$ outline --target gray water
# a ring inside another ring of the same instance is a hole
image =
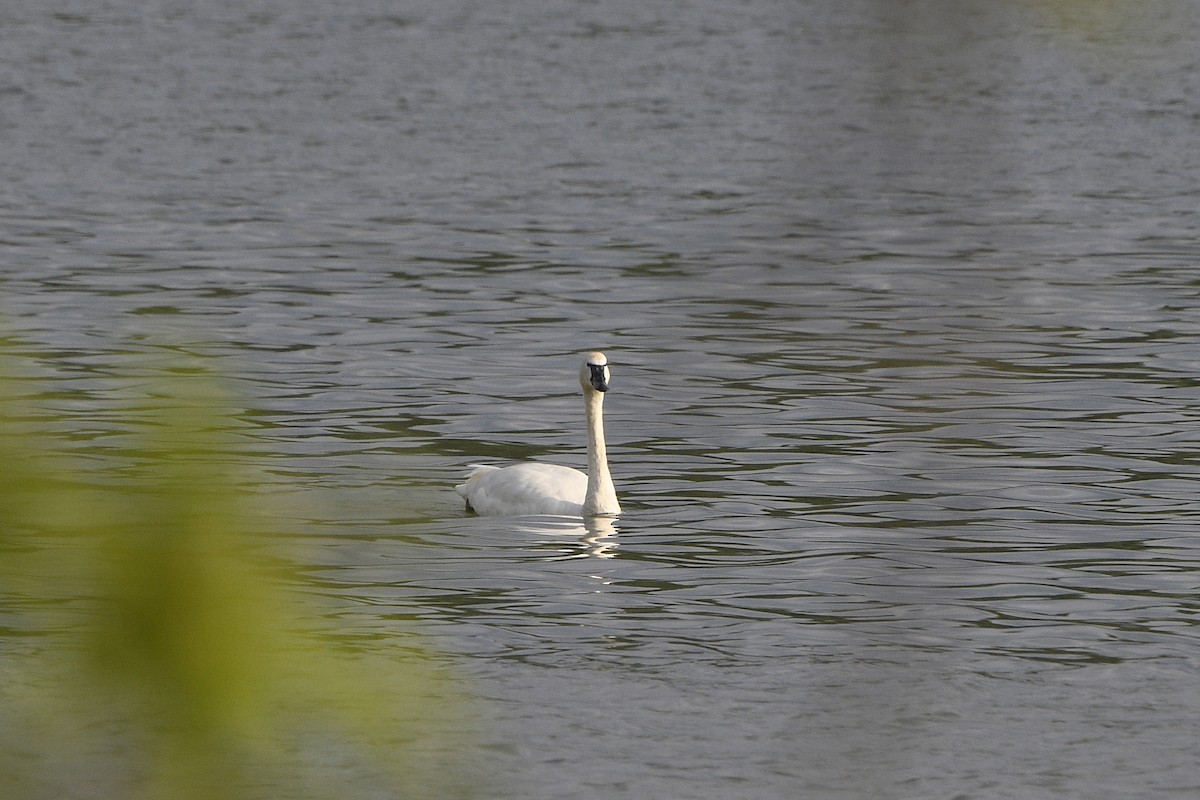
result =
[[[46,414],[70,414],[72,447],[97,460],[126,441],[127,379],[162,345],[207,355],[241,399],[241,435],[261,459],[258,491],[276,501],[287,538],[302,542],[311,589],[333,602],[328,623],[349,636],[399,637],[414,620],[477,698],[478,726],[464,732],[463,772],[486,776],[488,798],[1192,798],[1200,791],[1200,516],[1197,512],[1200,360],[1198,7],[1187,3],[677,1],[665,2],[106,1],[18,4],[0,19],[0,315],[47,383]],[[613,474],[627,512],[608,528],[562,519],[479,519],[451,491],[469,463],[531,458],[583,465],[582,409],[573,375],[580,350],[606,350],[615,376],[606,404]]]

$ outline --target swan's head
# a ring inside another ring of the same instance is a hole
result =
[[[587,355],[580,371],[580,382],[585,392],[594,391],[602,393],[608,391],[610,380],[610,374],[607,364],[607,360],[604,354],[600,352],[592,352]]]

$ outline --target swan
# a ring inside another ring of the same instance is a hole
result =
[[[587,451],[588,469],[586,474],[573,468],[552,464],[528,462],[502,468],[478,464],[455,489],[475,513],[484,516],[559,515],[610,517],[618,515],[621,511],[608,467],[602,415],[603,398],[610,386],[610,373],[606,356],[599,352],[590,352],[585,358],[579,372],[579,379],[585,402],[588,437]]]

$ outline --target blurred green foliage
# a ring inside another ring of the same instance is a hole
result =
[[[71,446],[72,418],[43,408],[46,395],[32,381],[15,379],[0,361],[0,798],[208,798],[474,797],[477,787],[460,769],[466,748],[456,739],[471,727],[460,687],[434,663],[411,631],[361,646],[330,631],[333,621],[274,548],[270,518],[253,493],[238,488],[248,463],[237,447],[215,381],[201,369],[171,370],[175,376],[139,382],[140,401],[129,406],[130,435],[100,455]]]
[[[1130,55],[1145,43],[1145,34],[1150,31],[1154,34],[1150,39],[1155,40],[1169,14],[1163,14],[1161,4],[1139,0],[1020,0],[1020,4],[1038,19],[1047,22],[1052,29],[1067,39],[1077,39],[1105,45]]]

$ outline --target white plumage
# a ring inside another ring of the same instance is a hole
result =
[[[603,398],[609,387],[610,374],[604,353],[588,353],[580,370],[580,384],[584,395],[588,435],[588,470],[586,474],[570,467],[540,463],[524,463],[502,468],[477,464],[464,481],[454,488],[477,514],[488,516],[510,516],[543,514],[585,516],[615,516],[621,512],[607,463],[602,414]]]

